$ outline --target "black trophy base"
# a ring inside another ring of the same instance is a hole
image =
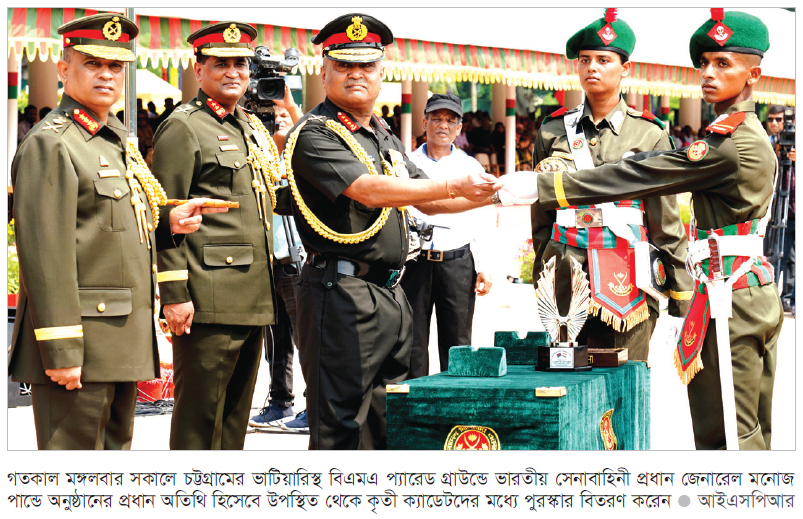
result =
[[[587,345],[578,346],[575,342],[570,342],[560,343],[556,342],[549,345],[551,346],[539,346],[537,349],[537,362],[535,368],[536,371],[556,372],[573,372],[588,371],[592,369],[588,362],[588,349]]]

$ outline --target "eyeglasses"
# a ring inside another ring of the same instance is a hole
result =
[[[783,117],[768,117],[767,120],[769,122],[783,122]]]

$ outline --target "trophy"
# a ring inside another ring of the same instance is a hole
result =
[[[538,346],[536,371],[586,371],[592,369],[588,364],[588,345],[580,346],[574,341],[587,320],[590,292],[588,279],[580,263],[570,257],[572,267],[571,278],[572,290],[569,310],[566,316],[560,315],[555,296],[555,256],[546,262],[537,282],[536,294],[539,317],[551,340],[549,346]]]

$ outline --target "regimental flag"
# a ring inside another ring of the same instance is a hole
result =
[[[617,331],[626,332],[649,317],[649,311],[645,293],[635,286],[635,250],[628,248],[618,248],[616,249],[588,249],[588,259],[591,289],[591,300],[588,311],[593,315],[599,315],[600,319]]]

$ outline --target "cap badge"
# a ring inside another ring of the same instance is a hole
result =
[[[721,22],[717,22],[708,33],[708,36],[720,45],[720,46],[724,46],[733,34],[733,31]]]
[[[606,46],[616,39],[617,36],[610,23],[609,23],[596,32]]]
[[[362,16],[356,16],[352,18],[352,24],[347,27],[346,33],[350,40],[355,41],[360,41],[364,39],[368,34],[368,30],[366,26],[362,24]]]
[[[235,24],[231,24],[223,33],[223,38],[226,43],[239,43],[241,35],[240,31]]]
[[[115,16],[109,21],[104,24],[102,31],[103,36],[108,40],[113,41],[117,41],[122,34],[122,27],[119,21],[119,17]]]

